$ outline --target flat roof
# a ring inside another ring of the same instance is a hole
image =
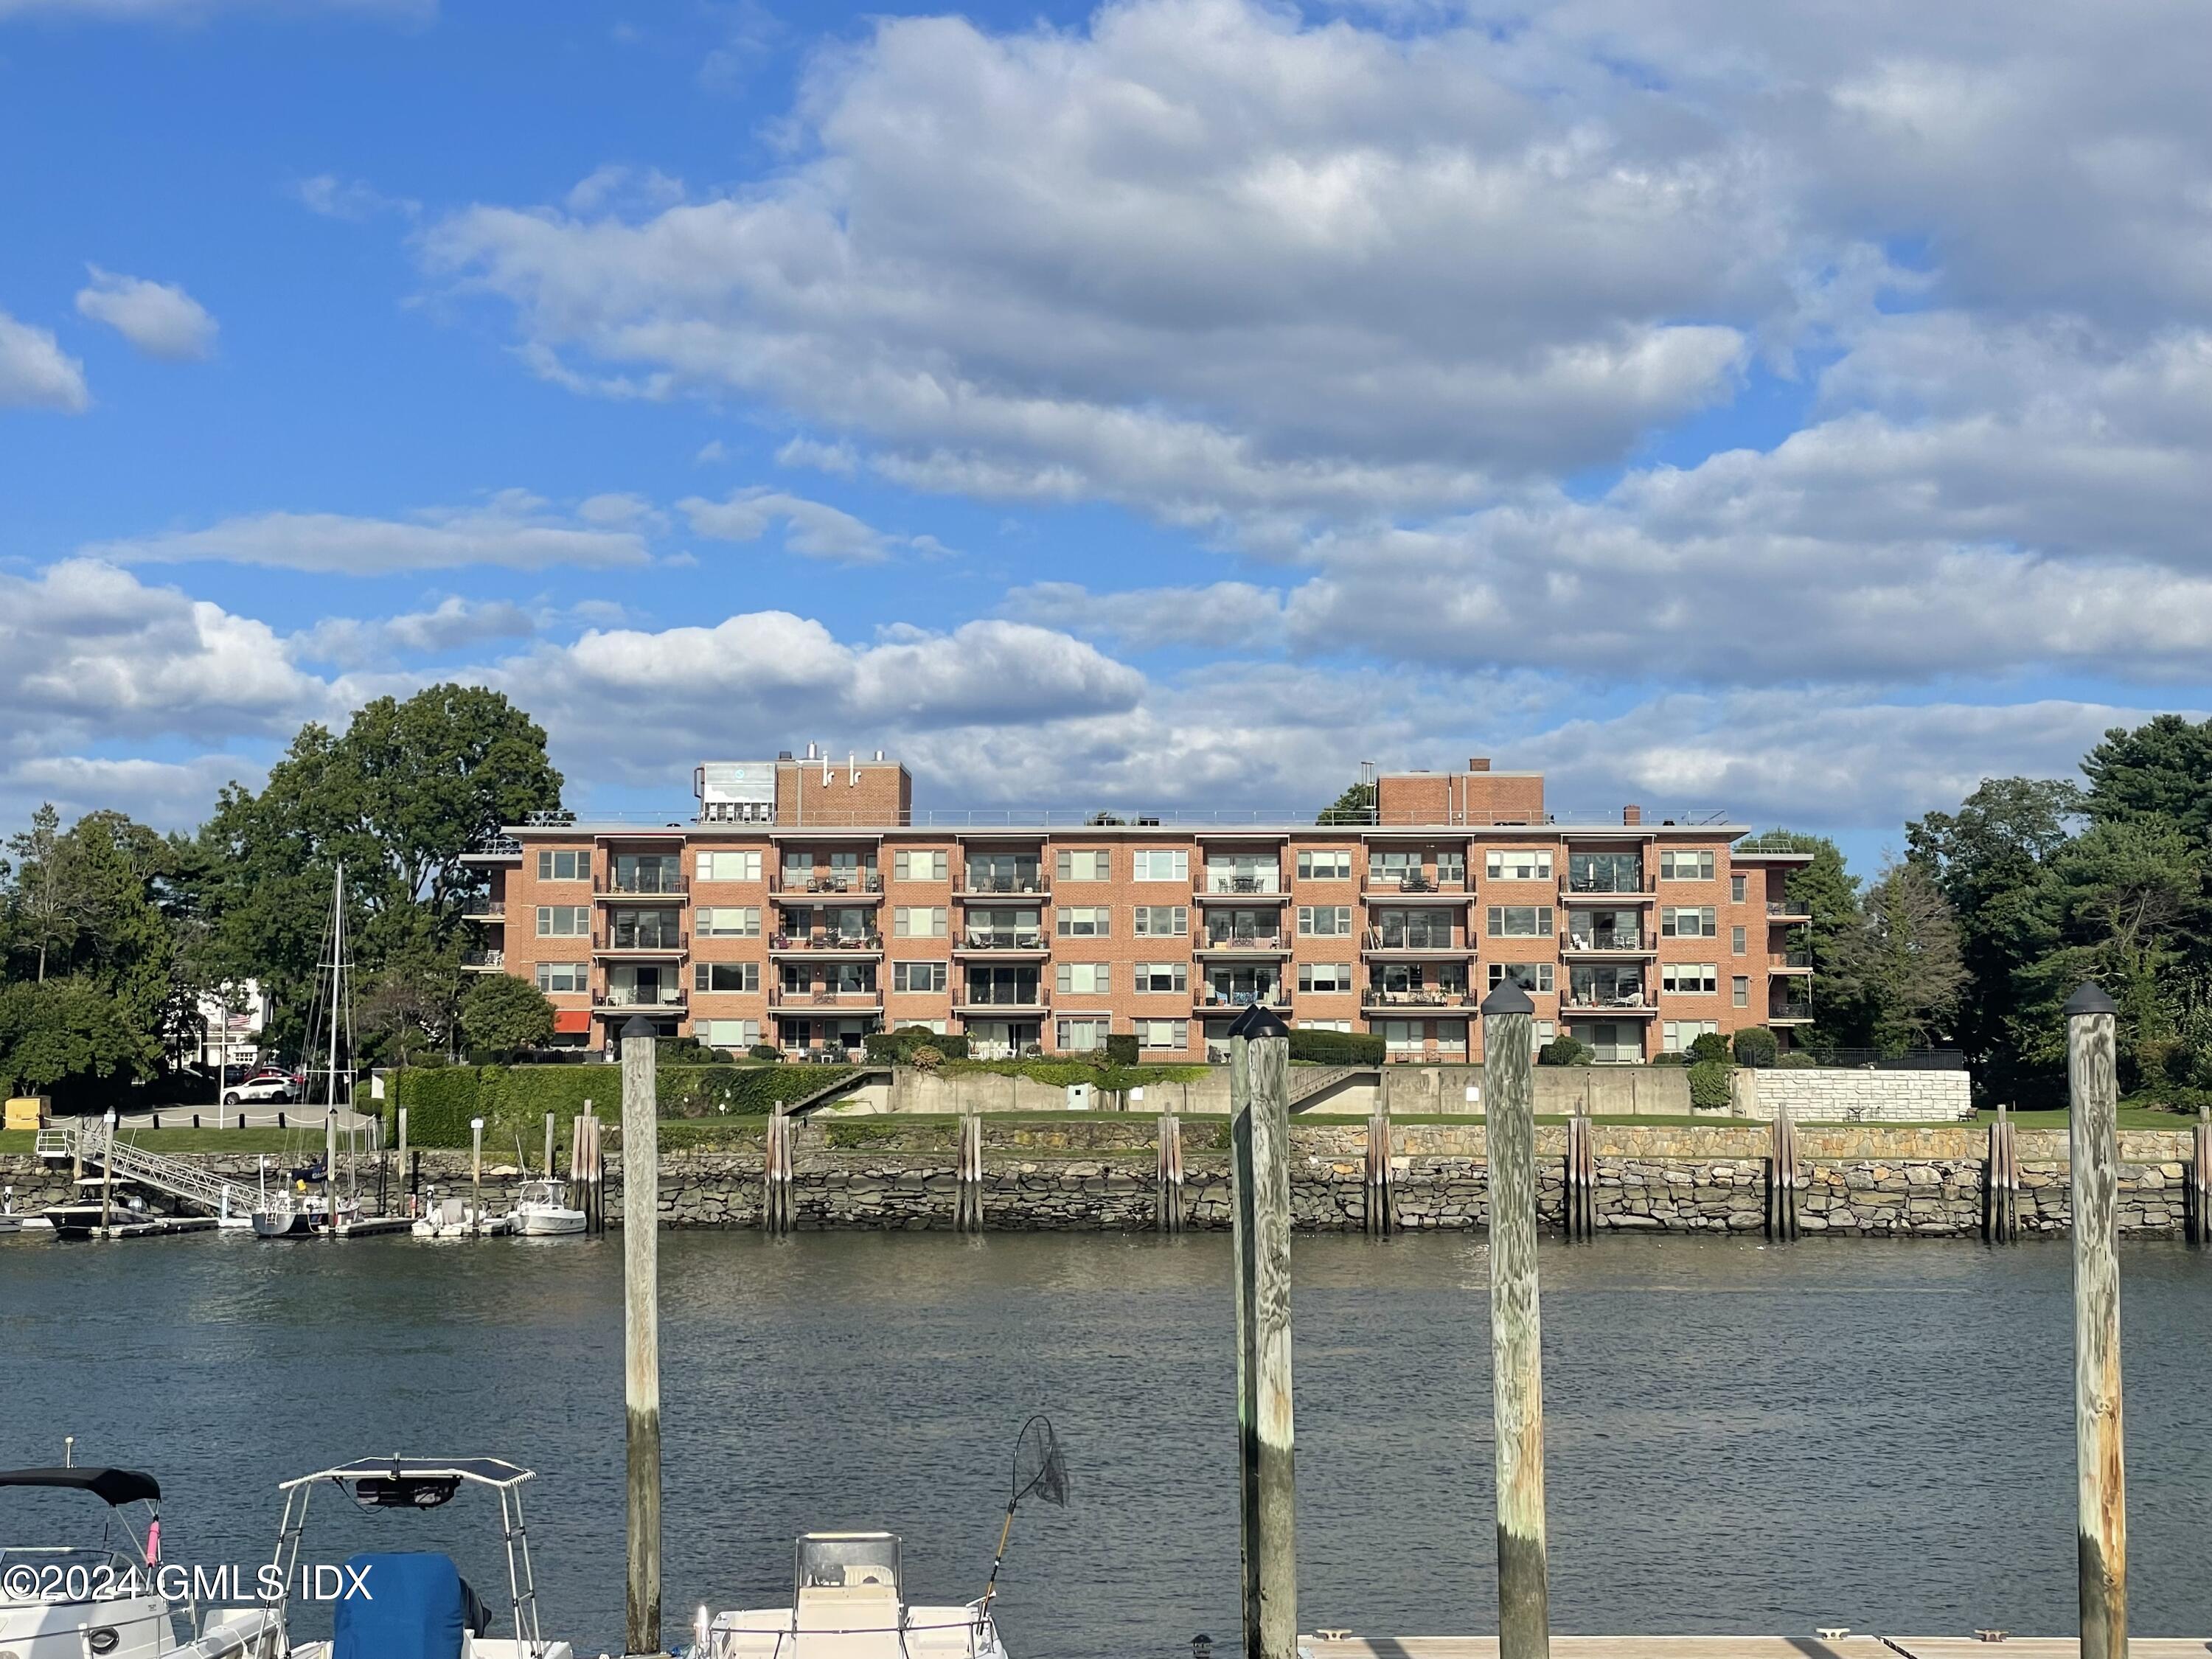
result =
[[[1077,818],[977,824],[968,813],[916,814],[906,823],[849,824],[791,824],[711,820],[672,824],[664,820],[582,819],[571,823],[506,826],[503,833],[520,841],[556,839],[729,839],[791,841],[913,837],[975,841],[1121,836],[1212,840],[1312,837],[1397,839],[1410,837],[1559,839],[1679,837],[1735,840],[1751,833],[1748,824],[1650,820],[1633,823],[1560,817],[1541,822],[1475,824],[1437,823],[1319,824],[1304,819],[1231,824],[1158,815],[1160,823],[1092,823]],[[1744,855],[1767,860],[1806,860],[1810,854],[1752,851]]]

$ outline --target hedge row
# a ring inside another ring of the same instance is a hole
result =
[[[428,1147],[465,1147],[471,1144],[471,1120],[483,1117],[486,1148],[495,1153],[511,1149],[518,1136],[526,1150],[541,1148],[545,1113],[556,1115],[556,1134],[565,1146],[568,1121],[590,1103],[605,1121],[620,1119],[621,1073],[613,1066],[487,1066],[410,1070],[398,1075],[393,1104],[407,1107],[410,1143]],[[856,1074],[858,1067],[798,1065],[662,1066],[657,1072],[659,1115],[664,1118],[766,1115],[776,1102],[791,1100]]]

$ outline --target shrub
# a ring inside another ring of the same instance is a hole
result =
[[[1687,1051],[1692,1065],[1713,1062],[1727,1065],[1731,1058],[1729,1041],[1716,1032],[1701,1033],[1692,1042]]]
[[[1561,1035],[1545,1043],[1538,1051],[1537,1064],[1553,1066],[1589,1066],[1595,1063],[1595,1051],[1590,1046],[1571,1036]]]
[[[1778,1041],[1771,1030],[1763,1027],[1749,1027],[1735,1032],[1731,1047],[1735,1063],[1747,1067],[1764,1069],[1772,1067],[1776,1063],[1779,1049]]]
[[[1691,1105],[1696,1110],[1726,1110],[1731,1104],[1730,1079],[1732,1068],[1726,1061],[1714,1060],[1704,1060],[1692,1062],[1688,1070]]]
[[[1340,1032],[1294,1026],[1289,1036],[1289,1053],[1291,1060],[1334,1065],[1382,1065],[1386,1056],[1385,1039],[1379,1034]]]
[[[863,1039],[867,1058],[875,1064],[915,1064],[914,1055],[925,1046],[934,1050],[939,1061],[948,1058],[965,1058],[969,1051],[968,1036],[939,1035],[922,1025],[908,1025],[886,1032],[871,1033]]]
[[[752,1046],[749,1051],[750,1058],[757,1060],[774,1062],[781,1060],[783,1057],[781,1049],[772,1044],[760,1043]]]
[[[507,973],[479,976],[461,1000],[459,1014],[461,1030],[472,1046],[502,1054],[520,1053],[550,1043],[555,1028],[554,1006],[535,984]]]
[[[933,1073],[942,1066],[946,1057],[941,1050],[933,1045],[922,1044],[914,1048],[908,1056],[908,1064],[924,1072]]]
[[[1679,1068],[1686,1066],[1691,1064],[1690,1055],[1680,1051],[1663,1051],[1652,1058],[1649,1063],[1652,1066]]]
[[[1134,1034],[1109,1035],[1107,1038],[1104,1051],[1105,1059],[1111,1065],[1133,1067],[1139,1061],[1139,1041]]]
[[[1793,1049],[1779,1054],[1776,1061],[1776,1067],[1784,1069],[1807,1069],[1818,1067],[1820,1063],[1819,1057],[1810,1052],[1800,1049]]]

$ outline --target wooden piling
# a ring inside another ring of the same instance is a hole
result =
[[[118,1125],[118,1115],[111,1109],[105,1116],[106,1135],[102,1144],[101,1161],[101,1226],[104,1233],[112,1228],[112,1146]]]
[[[2019,1177],[2015,1128],[2001,1103],[1990,1128],[1985,1181],[1985,1237],[1993,1243],[2017,1243],[2019,1237]]]
[[[628,1547],[626,1652],[637,1656],[661,1651],[660,1398],[658,1346],[657,1263],[659,1162],[657,1139],[656,1038],[652,1024],[641,1016],[629,1020],[622,1031],[625,1382]]]
[[[1548,1586],[1534,1148],[1532,1000],[1522,988],[1507,981],[1482,1004],[1485,1093],[1489,1171],[1489,1214],[1500,1659],[1549,1659]]]
[[[764,1149],[762,1224],[763,1231],[772,1236],[783,1236],[792,1231],[791,1123],[781,1101],[774,1103],[767,1127]]]
[[[472,1142],[471,1231],[472,1237],[483,1237],[485,1223],[481,1184],[483,1120],[480,1116],[471,1119]]]
[[[556,1130],[556,1114],[549,1110],[544,1115],[544,1175],[550,1179],[555,1176]]]
[[[2081,1659],[2127,1659],[2126,1537],[2118,1273],[2116,1246],[2118,1178],[2115,1004],[2099,987],[2085,982],[2066,1004],[2075,1375],[2080,1639]]]
[[[2190,1170],[2195,1243],[2201,1247],[2212,1243],[2212,1106],[2200,1107],[2200,1121],[2195,1127],[2192,1159]]]
[[[1158,1118],[1155,1214],[1156,1228],[1162,1232],[1180,1233],[1184,1228],[1184,1172],[1179,1117],[1174,1113],[1162,1113]]]
[[[1595,1152],[1591,1121],[1586,1114],[1577,1111],[1568,1118],[1565,1182],[1565,1230],[1569,1239],[1589,1239],[1595,1237],[1596,1215]]]
[[[1238,1378],[1244,1583],[1243,1632],[1247,1659],[1297,1659],[1294,1444],[1290,1266],[1291,1194],[1288,1156],[1288,1027],[1272,1012],[1255,1005],[1231,1025],[1238,1345]]]
[[[396,1106],[395,1112],[397,1152],[397,1166],[403,1173],[410,1168],[408,1155],[408,1109],[404,1106]],[[410,1188],[408,1211],[410,1215],[414,1214],[413,1191]]]
[[[1771,1121],[1766,1234],[1778,1242],[1795,1241],[1799,1236],[1799,1197],[1801,1177],[1793,1121],[1786,1109],[1781,1109]]]
[[[959,1120],[956,1230],[964,1233],[980,1233],[982,1230],[982,1137],[980,1115],[963,1114]]]
[[[1392,1135],[1389,1115],[1378,1110],[1368,1120],[1365,1168],[1364,1229],[1371,1237],[1389,1237],[1397,1231],[1392,1168]]]

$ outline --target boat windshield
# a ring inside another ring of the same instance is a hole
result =
[[[899,1585],[900,1540],[896,1535],[886,1534],[816,1534],[799,1538],[797,1547],[797,1587],[800,1592],[817,1588],[887,1584],[895,1593]]]

